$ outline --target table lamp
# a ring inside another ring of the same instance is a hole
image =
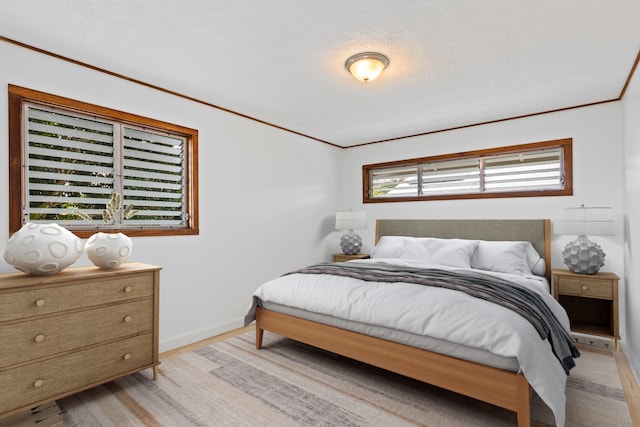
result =
[[[576,208],[561,209],[559,220],[553,222],[553,234],[560,235],[578,235],[577,239],[568,243],[562,252],[563,260],[571,272],[581,274],[595,274],[604,265],[605,253],[599,245],[591,241],[587,236],[601,236],[614,235],[613,228],[613,218],[612,209],[608,207],[587,207],[583,205]]]
[[[338,230],[349,230],[340,238],[340,245],[344,254],[349,255],[354,255],[360,252],[362,245],[362,239],[353,229],[367,229],[366,212],[362,211],[353,212],[349,211],[347,212],[337,212],[335,228]]]

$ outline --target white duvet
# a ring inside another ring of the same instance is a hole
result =
[[[541,339],[533,326],[521,316],[508,309],[457,291],[413,284],[369,282],[340,276],[291,274],[269,281],[258,288],[254,294],[259,300],[301,309],[330,316],[432,337],[486,350],[501,356],[517,358],[521,370],[534,390],[554,413],[557,426],[563,426],[565,418],[565,393],[566,375],[560,363],[553,354],[549,342]],[[537,276],[520,276],[482,271],[512,280],[539,293],[565,328],[569,331],[569,321],[565,311],[552,297],[546,280]],[[362,263],[380,262],[413,267],[435,267],[432,263],[410,260],[388,259],[350,261]],[[451,267],[436,266],[447,270]]]

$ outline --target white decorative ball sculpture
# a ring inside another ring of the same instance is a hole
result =
[[[132,239],[122,233],[106,233],[98,232],[90,237],[85,245],[86,249],[87,255],[93,264],[102,269],[115,269],[125,262],[127,258],[131,255],[132,249]]]
[[[28,222],[10,237],[5,248],[4,257],[5,261],[17,269],[29,275],[38,276],[58,273],[72,264],[79,258],[83,250],[83,244],[82,240],[66,229],[54,223],[46,223],[40,224]]]

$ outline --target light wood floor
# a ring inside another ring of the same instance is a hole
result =
[[[634,426],[640,427],[640,388],[634,376],[629,363],[623,351],[616,351],[614,355],[623,387],[626,399]],[[255,330],[254,324],[213,337],[202,340],[182,347],[164,352],[159,355],[161,360],[177,356],[194,351],[204,346],[227,339],[231,337]],[[579,346],[580,351],[587,351],[604,352],[606,351],[580,345]]]
[[[242,334],[246,332],[255,331],[255,324],[252,324],[245,327],[234,330],[212,337],[204,339],[188,345],[164,352],[159,355],[160,360],[178,356],[187,353],[192,352],[202,347]]]
[[[634,426],[640,426],[640,390],[638,386],[638,383],[632,371],[628,361],[623,351],[614,352],[614,354],[618,370],[631,416],[632,420]]]

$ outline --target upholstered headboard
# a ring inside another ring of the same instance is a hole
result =
[[[377,219],[376,224],[376,233],[375,242],[377,243],[380,237],[389,235],[400,236],[450,238],[497,241],[530,241],[546,263],[546,277],[550,282],[551,260],[551,236],[549,219],[508,219],[504,220],[496,219]]]

